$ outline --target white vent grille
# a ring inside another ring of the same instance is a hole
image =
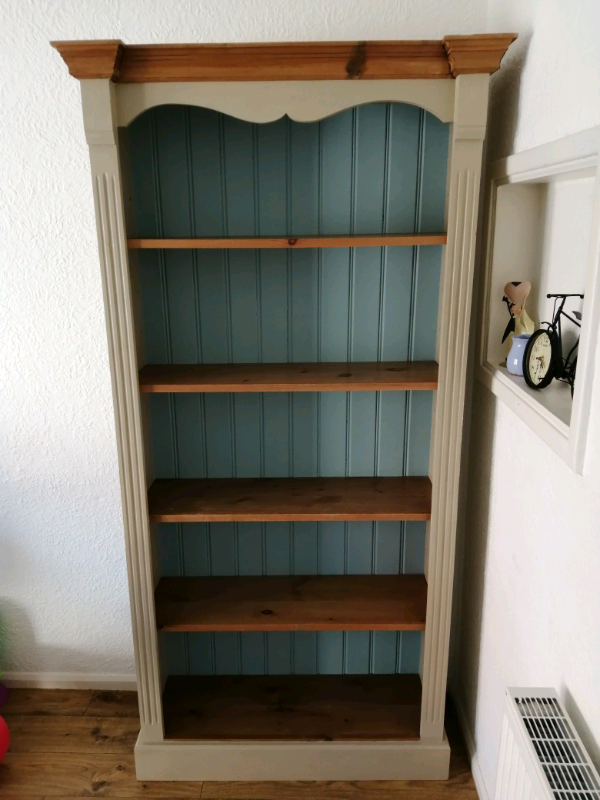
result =
[[[582,800],[600,800],[600,779],[568,716],[559,701],[555,691],[547,689],[535,690],[514,689],[508,691],[503,729],[499,768],[495,800]]]

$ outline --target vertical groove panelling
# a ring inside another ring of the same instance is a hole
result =
[[[141,115],[129,127],[136,236],[293,235],[430,231],[443,229],[448,126],[418,108],[396,104],[372,104],[343,112],[316,123],[296,123],[287,118],[257,126],[206,109],[164,106]],[[139,251],[145,344],[149,363],[195,363],[434,359],[441,248],[385,248],[241,251]],[[306,476],[427,474],[431,417],[431,392],[328,392],[306,393],[151,395],[150,400],[156,477]],[[233,523],[159,525],[160,559],[164,575],[358,574],[424,571],[424,523],[372,522],[326,523]],[[167,634],[170,673],[211,674],[417,672],[419,666],[421,633],[370,632],[323,632],[317,633]]]

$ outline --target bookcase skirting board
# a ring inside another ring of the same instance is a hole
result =
[[[125,45],[118,41],[53,43],[81,85],[84,123],[90,151],[116,422],[141,726],[135,752],[138,777],[143,780],[307,780],[446,779],[450,756],[444,721],[468,340],[482,152],[490,81],[514,35],[448,36],[443,41],[238,45]]]

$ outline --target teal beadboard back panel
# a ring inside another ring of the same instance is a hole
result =
[[[352,109],[316,123],[296,123],[286,118],[265,125],[254,125],[205,109],[166,105],[141,114],[129,127],[135,237],[167,237],[438,232],[443,230],[449,127],[421,109],[402,104],[374,104]],[[441,252],[440,246],[287,250],[162,250],[138,251],[146,354],[148,363],[203,363],[433,359],[435,352]],[[208,394],[150,395],[154,462],[157,477],[257,477],[428,474],[432,397],[430,392],[328,392],[322,393]],[[160,524],[159,549],[163,575],[210,575],[423,573],[425,524],[390,522]],[[419,671],[421,637],[419,632],[242,633],[166,634],[170,674],[394,673]]]

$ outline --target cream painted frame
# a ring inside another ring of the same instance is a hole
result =
[[[85,132],[90,152],[114,400],[141,725],[135,752],[139,780],[274,780],[445,779],[448,775],[450,749],[444,733],[444,722],[461,451],[470,314],[483,142],[486,128],[489,74],[461,74],[454,80],[424,80],[299,82],[296,92],[276,91],[274,82],[166,84],[117,84],[105,79],[81,80]],[[140,339],[134,334],[139,325],[135,265],[127,250],[127,227],[122,180],[118,128],[146,109],[167,101],[203,105],[254,120],[275,119],[288,112],[294,119],[316,120],[353,105],[380,100],[417,103],[452,124],[448,172],[446,214],[448,242],[444,248],[437,339],[439,383],[434,404],[430,470],[433,485],[432,514],[427,533],[426,575],[429,586],[421,671],[422,685],[421,740],[409,742],[326,742],[308,743],[190,742],[164,740],[161,693],[165,679],[154,615],[154,592],[157,573],[145,491],[153,476],[149,450],[145,445],[145,402],[138,391],[138,368],[144,360]]]
[[[484,257],[480,296],[481,315],[479,321],[478,344],[478,377],[496,396],[504,402],[578,474],[583,474],[593,381],[600,320],[600,183],[598,172],[600,161],[600,126],[589,129],[495,162],[488,168],[486,194],[486,226]],[[594,205],[586,269],[584,306],[577,369],[577,383],[569,426],[539,403],[534,392],[512,380],[505,371],[490,362],[487,357],[488,350],[490,305],[493,301],[491,293],[497,190],[501,185],[537,183],[557,178],[586,176],[596,171]]]
[[[444,122],[452,122],[454,107],[455,81],[444,80],[415,79],[411,80],[341,81],[316,81],[210,82],[189,82],[117,84],[117,125],[126,126],[142,112],[154,106],[171,103],[202,106],[251,122],[262,123],[274,121],[285,115],[298,122],[306,122],[321,119],[353,106],[375,102],[402,102],[420,106],[431,112]]]

